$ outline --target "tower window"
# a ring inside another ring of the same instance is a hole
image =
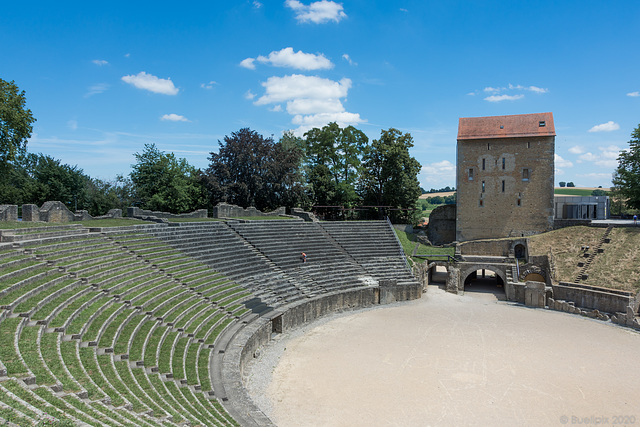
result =
[[[487,150],[490,150],[490,143],[487,143]]]
[[[483,201],[481,198],[479,201],[479,207],[483,207]]]
[[[506,165],[506,161],[504,157],[502,159],[502,169],[504,170]]]
[[[484,194],[485,190],[485,181],[482,181],[482,191]]]
[[[524,168],[522,171],[522,180],[525,181],[529,181],[529,170],[528,168]]]
[[[539,121],[539,127],[544,127],[546,126],[546,122],[544,121]]]
[[[502,180],[502,191],[504,194],[505,190],[505,180]]]
[[[528,141],[527,144],[527,148],[530,148],[530,141]]]
[[[519,197],[517,200],[517,206],[521,206],[521,200]]]
[[[473,168],[469,168],[468,171],[468,180],[473,180]]]
[[[485,167],[486,159],[483,158],[482,161],[482,170],[485,170]]]

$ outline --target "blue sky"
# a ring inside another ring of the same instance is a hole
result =
[[[637,0],[603,1],[354,1],[237,1],[139,2],[72,2],[16,1],[3,4],[0,20],[0,78],[14,81],[26,92],[27,104],[37,118],[28,150],[52,155],[94,177],[111,180],[117,174],[128,174],[136,152],[141,152],[145,143],[154,143],[162,150],[185,158],[196,167],[206,168],[209,152],[218,150],[218,140],[245,126],[277,139],[288,128],[300,133],[332,121],[360,128],[372,139],[378,138],[381,129],[396,128],[412,134],[415,144],[412,153],[422,165],[421,185],[427,189],[455,185],[455,152],[458,118],[553,111],[556,130],[556,181],[572,181],[579,186],[609,186],[619,150],[626,147],[632,131],[640,122],[640,4]]]

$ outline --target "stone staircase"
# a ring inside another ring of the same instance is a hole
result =
[[[580,283],[588,279],[588,274],[587,272],[593,261],[598,254],[604,252],[603,244],[610,243],[609,235],[613,229],[613,226],[608,226],[600,239],[597,244],[594,248],[588,248],[589,252],[585,252],[584,255],[587,259],[583,262],[578,263],[578,267],[582,267],[580,271],[575,279],[574,283]]]

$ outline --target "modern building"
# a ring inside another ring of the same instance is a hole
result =
[[[593,219],[600,220],[609,218],[610,214],[610,200],[608,196],[572,196],[556,195],[554,202],[554,211],[556,219],[582,219],[580,220]]]
[[[461,241],[490,238],[521,237],[552,230],[554,218],[554,173],[555,131],[552,112],[532,114],[484,117],[460,118],[457,141],[457,183],[456,240]]]

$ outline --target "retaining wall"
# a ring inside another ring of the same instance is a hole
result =
[[[422,294],[422,285],[385,286],[384,289],[373,287],[330,293],[319,297],[293,304],[288,307],[270,313],[265,317],[260,318],[249,324],[236,334],[227,347],[221,368],[227,400],[222,403],[236,421],[244,426],[274,426],[271,420],[253,403],[245,389],[242,380],[246,364],[254,357],[259,349],[270,341],[273,332],[286,332],[331,313],[368,307],[385,303],[385,301],[402,301],[420,298]]]
[[[635,304],[634,294],[630,292],[572,283],[565,282],[561,282],[556,285],[552,285],[554,300],[566,300],[574,302],[577,307],[594,310],[598,310],[607,313],[626,312],[628,306]]]
[[[127,216],[131,218],[147,219],[152,218],[168,219],[169,218],[207,218],[208,213],[206,209],[199,209],[195,211],[188,213],[178,214],[174,214],[166,212],[156,211],[147,210],[136,207],[128,207],[127,210]]]
[[[279,216],[286,214],[286,208],[284,207],[277,208],[276,210],[266,213],[264,213],[254,207],[243,208],[239,206],[225,203],[220,203],[213,208],[213,218],[226,218],[249,217]]]
[[[111,209],[106,215],[95,217],[91,216],[86,210],[80,210],[75,213],[71,212],[61,201],[47,201],[39,209],[37,205],[31,204],[26,204],[22,205],[22,222],[65,222],[82,221],[98,219],[117,218],[122,218],[122,209]],[[17,206],[16,211],[17,214]]]

